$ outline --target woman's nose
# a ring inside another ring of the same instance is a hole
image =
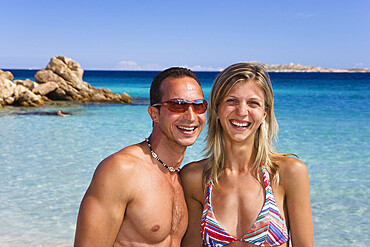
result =
[[[237,108],[237,114],[241,116],[244,116],[248,114],[248,105],[245,103],[243,102],[239,104]]]

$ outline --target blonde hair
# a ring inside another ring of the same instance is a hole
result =
[[[243,81],[252,81],[258,85],[264,92],[265,108],[267,115],[264,122],[257,131],[254,142],[254,147],[257,153],[256,158],[252,166],[253,175],[259,180],[258,172],[261,164],[264,164],[271,177],[271,181],[277,185],[279,181],[278,168],[276,160],[283,155],[277,152],[273,146],[273,142],[278,130],[278,124],[275,117],[274,110],[274,101],[272,88],[269,76],[266,70],[262,64],[255,62],[244,62],[232,65],[221,72],[217,77],[212,88],[209,99],[209,104],[207,116],[208,131],[206,139],[207,144],[205,148],[207,158],[207,163],[204,170],[203,179],[204,188],[206,189],[209,178],[214,185],[218,185],[219,177],[224,167],[224,143],[221,125],[217,118],[218,107],[236,83]]]

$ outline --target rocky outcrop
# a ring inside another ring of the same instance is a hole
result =
[[[11,81],[15,78],[14,77],[11,72],[7,71],[2,71],[0,68],[0,78],[3,78]]]
[[[39,106],[43,104],[47,98],[45,98],[32,92],[30,88],[34,87],[35,82],[33,82],[30,80],[23,81],[17,80],[13,82],[13,75],[9,72],[5,72],[0,69],[0,107],[7,105],[30,106]]]
[[[131,97],[127,95],[120,95],[112,92],[108,89],[97,89],[88,83],[83,81],[83,71],[78,63],[66,57],[59,56],[51,59],[46,68],[39,71],[35,74],[35,79],[39,86],[35,88],[36,91],[52,100],[74,100],[84,102],[108,102],[127,103],[131,103]]]
[[[83,102],[104,102],[131,103],[131,97],[125,93],[120,94],[114,93],[108,89],[96,88],[92,86],[88,83],[83,81],[83,71],[78,63],[68,58],[59,56],[51,59],[46,68],[42,69],[35,74],[35,82],[29,79],[23,80],[15,80],[12,74],[8,71],[4,71],[0,70],[0,107],[4,105],[35,106],[39,106],[50,100],[63,100]]]

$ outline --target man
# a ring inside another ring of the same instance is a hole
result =
[[[75,246],[180,246],[181,240],[187,228],[188,216],[182,187],[179,179],[178,170],[184,157],[186,147],[194,143],[204,127],[207,104],[204,100],[200,83],[194,73],[187,69],[181,68],[170,68],[158,74],[153,80],[150,91],[151,106],[147,110],[153,122],[153,130],[148,139],[142,142],[125,148],[103,160],[99,165],[96,170],[91,183],[82,201],[78,217],[75,241]]]

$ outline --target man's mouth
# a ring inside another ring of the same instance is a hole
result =
[[[182,126],[178,125],[177,128],[179,128],[181,130],[190,131],[194,131],[196,128],[196,126],[188,127],[190,126]]]

